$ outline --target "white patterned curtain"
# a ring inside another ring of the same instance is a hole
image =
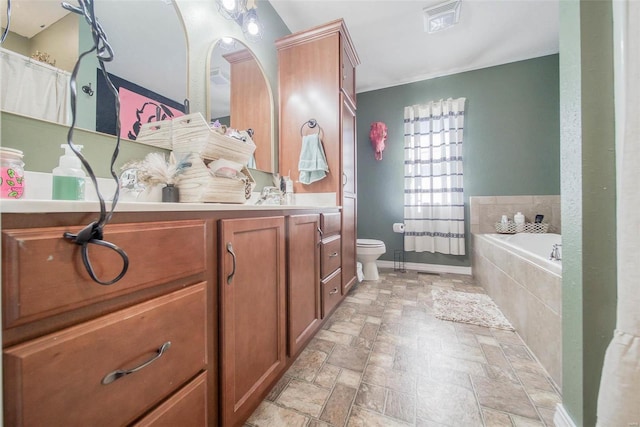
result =
[[[465,255],[463,180],[463,162],[462,151],[465,98],[439,100],[425,105],[417,105],[405,107],[404,114],[404,125],[405,181],[404,196],[405,250],[420,252],[437,252],[445,254]]]
[[[614,333],[605,355],[598,399],[597,427],[637,426],[640,422],[640,272],[637,265],[640,254],[640,242],[637,235],[640,230],[640,194],[638,190],[640,155],[640,3],[633,1],[613,2],[614,41],[616,58],[615,71],[617,190],[617,319]]]

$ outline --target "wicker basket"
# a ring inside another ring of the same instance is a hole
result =
[[[136,139],[136,142],[164,149],[171,150],[172,146],[171,142],[172,138],[172,120],[164,120],[166,121],[151,122],[142,124],[140,131]]]
[[[497,233],[504,234],[515,234],[516,232],[516,224],[512,222],[504,223],[497,222],[499,223],[495,223],[495,228]]]
[[[172,120],[148,123],[143,125],[136,141],[162,148],[167,148],[179,153],[188,153],[193,152],[203,159],[207,160],[224,159],[247,165],[256,148],[252,140],[244,141],[223,135],[211,129],[200,113],[195,113],[189,115],[181,116]]]
[[[513,222],[509,222],[506,224],[498,222],[495,225],[496,232],[502,234],[513,234],[522,232],[525,233],[547,233],[549,229],[549,224],[545,223],[527,223],[518,225]]]
[[[527,233],[547,233],[549,229],[549,224],[545,223],[525,223],[524,226],[524,232]]]
[[[236,179],[213,176],[206,164],[208,161],[203,160],[193,152],[190,159],[193,164],[181,175],[177,186],[180,191],[180,202],[193,203],[206,202],[229,203],[238,203],[243,204],[251,197],[251,193],[256,184],[248,169],[244,167],[241,172],[246,176],[246,179]]]

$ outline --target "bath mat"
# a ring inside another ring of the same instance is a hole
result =
[[[462,323],[467,323],[486,327],[514,331],[513,327],[489,296],[485,294],[460,292],[449,290],[434,289],[432,292],[434,313],[435,317],[440,319]]]

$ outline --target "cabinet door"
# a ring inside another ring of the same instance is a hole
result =
[[[320,267],[319,246],[319,215],[297,215],[288,217],[287,249],[288,253],[288,356],[294,357],[304,346],[313,335],[319,326],[321,319]]]
[[[341,83],[341,87],[343,91],[350,99],[353,104],[356,105],[355,80],[355,66],[352,61],[349,52],[353,52],[351,46],[346,42],[344,37],[341,37],[341,70],[342,76]]]
[[[286,345],[285,254],[285,230],[283,217],[267,217],[225,220],[220,220],[220,258],[219,269],[220,307],[221,395],[222,425],[227,426],[241,425],[259,404],[286,365]]]
[[[341,113],[342,119],[341,125],[342,133],[342,186],[343,196],[354,196],[357,190],[356,185],[356,120],[355,111],[349,104],[349,103],[342,93]]]
[[[357,227],[356,218],[356,199],[351,197],[343,197],[343,209],[342,216],[343,220],[342,235],[342,294],[346,295],[351,286],[356,282],[356,231]]]

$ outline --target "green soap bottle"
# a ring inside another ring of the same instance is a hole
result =
[[[85,181],[86,175],[82,168],[82,164],[80,160],[67,144],[62,144],[61,148],[65,149],[65,154],[60,158],[58,167],[53,169],[53,184],[52,199],[57,200],[84,200],[85,196]],[[84,147],[81,145],[75,145],[79,151]]]

